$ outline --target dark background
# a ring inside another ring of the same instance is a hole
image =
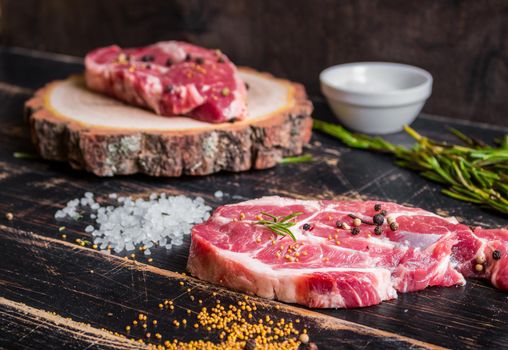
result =
[[[246,65],[304,83],[311,95],[319,95],[318,73],[325,67],[343,62],[374,60],[402,62],[419,66],[429,70],[435,78],[433,95],[424,109],[424,112],[494,124],[508,125],[506,114],[508,110],[508,1],[448,0],[348,0],[237,0],[233,1],[165,0],[1,0],[1,44],[10,45],[81,56],[94,47],[115,43],[126,46],[144,45],[161,40],[178,39],[209,47],[221,47],[238,65]]]

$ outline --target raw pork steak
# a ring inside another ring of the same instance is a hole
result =
[[[507,250],[508,230],[487,230],[478,228],[473,231],[467,226],[460,224],[453,218],[444,218],[422,209],[405,207],[398,204],[368,201],[307,201],[276,197],[265,197],[255,200],[219,207],[208,221],[193,228],[188,270],[199,278],[263,297],[320,308],[345,308],[369,306],[398,297],[396,292],[408,292],[421,290],[430,286],[465,285],[464,276],[490,278],[493,284],[502,289],[508,289]],[[288,236],[278,236],[265,226],[255,223],[262,219],[273,220],[262,212],[279,217],[301,212],[290,229],[297,241]],[[361,219],[362,223],[353,231],[353,217]],[[377,223],[382,222],[378,229],[373,223],[376,214]]]
[[[244,82],[239,78],[235,65],[223,54],[217,50],[210,50],[182,42],[168,41],[154,44],[146,47],[123,49],[115,45],[97,49],[89,53],[85,59],[85,74],[87,86],[91,89],[119,99],[130,104],[150,109],[163,116],[187,115],[200,120],[213,123],[244,119],[246,115],[246,91]]]

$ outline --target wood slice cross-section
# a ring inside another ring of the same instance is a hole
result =
[[[26,102],[25,109],[31,128],[32,139],[42,157],[51,160],[68,161],[73,168],[87,170],[99,176],[110,176],[124,174],[142,173],[157,176],[205,175],[224,170],[236,172],[252,169],[263,169],[275,166],[282,157],[301,154],[303,146],[310,140],[312,123],[312,104],[307,98],[303,86],[243,67],[239,73],[248,86],[248,116],[246,120],[232,123],[211,124],[184,117],[163,117],[142,109],[126,105],[116,100],[87,90],[81,76],[75,76],[65,80],[50,83],[36,92],[35,96]]]

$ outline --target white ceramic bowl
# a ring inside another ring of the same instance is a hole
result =
[[[357,131],[372,134],[384,134],[396,132],[402,130],[404,124],[410,124],[416,117],[431,94],[433,80],[430,73],[422,69],[408,65],[395,63],[373,62],[359,62],[332,66],[320,73],[321,89],[332,109],[340,121],[347,127]]]

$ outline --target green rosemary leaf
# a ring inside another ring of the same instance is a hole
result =
[[[25,152],[14,152],[13,155],[14,158],[23,159],[35,159],[39,158],[37,154]]]
[[[271,218],[275,221],[277,221],[277,217],[268,213],[262,211],[261,214],[267,216]]]
[[[313,129],[323,132],[336,138],[352,148],[364,149],[392,154],[396,159],[396,165],[418,171],[422,177],[441,183],[445,187],[442,192],[447,195],[456,199],[476,203],[504,213],[508,213],[508,159],[508,134],[495,141],[498,147],[490,147],[482,141],[466,135],[455,129],[448,130],[466,145],[454,145],[425,137],[409,126],[404,126],[405,131],[417,142],[410,148],[394,145],[381,138],[350,132],[341,126],[321,121],[315,119]]]
[[[306,155],[291,157],[287,157],[283,158],[278,162],[281,164],[289,164],[302,163],[314,161],[312,155],[308,154],[304,154]]]
[[[273,221],[266,220],[262,219],[254,223],[257,224],[262,225],[269,229],[276,234],[284,237],[287,236],[291,237],[296,242],[296,238],[292,232],[291,233],[290,227],[294,226],[296,222],[289,221],[292,219],[302,214],[302,212],[295,212],[283,217],[278,217],[274,215],[264,212],[262,212],[259,214],[270,217]]]

